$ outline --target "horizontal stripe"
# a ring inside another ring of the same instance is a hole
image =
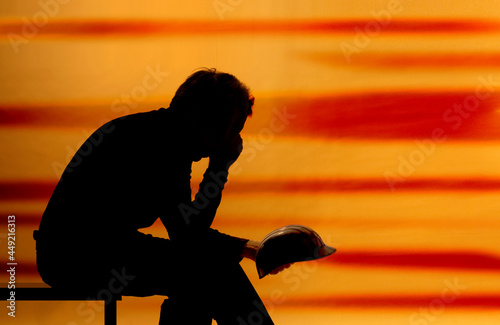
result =
[[[307,193],[330,192],[372,192],[376,191],[387,192],[392,192],[388,182],[382,179],[339,179],[335,180],[303,180],[251,181],[242,183],[234,182],[230,182],[226,188],[228,193],[261,193],[265,192],[282,193],[298,192]],[[444,192],[457,191],[496,191],[500,190],[500,180],[488,179],[409,179],[397,184],[397,191],[440,191]]]
[[[0,183],[0,200],[30,200],[49,199],[57,183],[51,182],[36,181],[34,182],[4,182]]]
[[[390,33],[433,34],[437,33],[456,34],[483,33],[497,32],[500,28],[500,24],[496,21],[472,20],[432,20],[426,19],[392,20],[389,24],[381,23],[374,19],[366,20],[325,20],[321,21],[311,20],[243,20],[237,21],[197,20],[187,21],[173,20],[169,21],[147,20],[50,20],[47,24],[38,26],[20,19],[0,22],[0,32],[5,38],[9,37],[14,40],[25,39],[42,36],[59,37],[104,37],[115,36],[136,37],[160,35],[219,34],[230,34],[253,33],[265,34],[276,33],[300,33],[304,34],[321,33],[347,33],[351,34],[362,33],[367,33],[371,36],[377,35],[381,32]]]
[[[329,265],[335,267],[344,265],[368,268],[376,268],[381,267],[395,269],[404,269],[437,270],[470,271],[480,272],[481,271],[496,271],[500,270],[500,258],[495,256],[486,254],[466,251],[436,252],[383,252],[345,251],[340,250],[334,254],[321,260],[322,265]],[[19,263],[19,271],[24,274],[36,275],[37,271],[35,263]],[[7,261],[0,261],[3,263]]]
[[[396,69],[424,68],[435,69],[466,68],[498,68],[500,60],[500,53],[487,53],[475,51],[473,52],[447,52],[441,53],[437,52],[421,53],[415,53],[409,52],[396,54],[392,53],[356,53],[356,60],[352,60],[352,64],[359,65],[371,68],[382,69],[386,71]],[[329,53],[327,52],[304,52],[301,56],[314,62],[318,62],[335,66],[345,63],[346,59],[342,53],[334,52]]]
[[[437,93],[425,92],[386,92],[329,96],[278,97],[257,99],[255,116],[247,124],[244,132],[266,135],[270,132],[274,134],[297,136],[339,138],[402,139],[432,138],[436,129],[441,129],[440,137],[450,140],[465,139],[469,140],[488,139],[500,139],[500,119],[497,112],[499,96],[487,90],[494,85],[485,86],[478,83],[480,93],[475,90]],[[52,105],[0,106],[0,125],[9,126],[54,127],[68,127],[75,128],[89,126],[96,128],[106,121],[119,116],[112,106],[106,107],[97,106],[91,107],[74,105],[70,107],[54,104]],[[163,105],[150,105],[156,109]]]
[[[360,94],[346,96],[314,98],[286,102],[287,111],[300,117],[300,123],[293,120],[285,131],[292,134],[312,135],[324,137],[345,138],[431,138],[435,129],[441,129],[445,136],[451,139],[467,139],[498,138],[500,134],[495,126],[499,122],[495,119],[497,106],[493,95],[489,94],[487,99],[481,101],[476,98],[473,90],[469,92],[439,93],[415,93],[409,92]],[[464,104],[467,98],[467,105],[474,104],[475,112],[455,112],[456,105],[465,111]]]
[[[466,271],[496,271],[500,270],[500,259],[496,256],[470,252],[413,252],[409,253],[393,252],[345,252],[339,251],[339,252],[327,258],[328,262],[335,265],[357,265],[367,267],[415,268],[422,269],[448,269]]]
[[[428,316],[429,308],[433,311],[445,309],[498,309],[500,306],[500,295],[491,295],[463,294],[458,291],[455,294],[450,287],[449,289],[445,291],[443,296],[439,295],[443,292],[432,295],[416,296],[403,294],[395,296],[385,296],[381,295],[344,297],[340,296],[322,297],[287,298],[280,306],[292,308],[374,308],[415,308],[415,314],[409,314],[409,316],[414,315],[416,320],[423,320]],[[453,286],[453,281],[450,281],[450,286]],[[421,308],[418,314],[419,307]]]
[[[390,187],[384,179],[342,179],[292,180],[255,180],[243,182],[232,181],[227,184],[225,191],[227,195],[235,194],[266,193],[299,193],[342,192],[371,192],[378,191],[390,193],[392,192]],[[496,179],[409,179],[398,184],[397,191],[475,191],[500,191],[500,180]],[[48,200],[50,197],[57,183],[48,181],[24,181],[14,182],[5,181],[0,183],[0,200]],[[201,180],[192,180],[194,184],[199,183]]]
[[[13,104],[0,106],[0,125],[9,126],[53,127],[68,128],[76,128],[84,126],[95,128],[99,127],[104,122],[124,115],[113,111],[113,105],[98,105],[94,104],[86,105],[80,105],[73,103],[54,103],[50,104],[35,104],[17,105]],[[156,109],[162,106],[156,106]],[[133,113],[131,111],[126,112]]]

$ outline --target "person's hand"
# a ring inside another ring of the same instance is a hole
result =
[[[248,240],[247,243],[245,243],[242,253],[242,257],[250,259],[254,261],[255,263],[256,257],[256,256],[260,243],[256,241],[250,240]]]
[[[213,164],[221,166],[222,165],[228,168],[237,160],[243,148],[243,142],[241,136],[237,134],[221,144],[217,150],[210,156],[210,164]]]
[[[260,244],[259,242],[251,240],[249,240],[244,246],[242,254],[242,257],[250,259],[254,261],[255,263],[256,259],[256,255],[259,248]],[[271,272],[270,273],[271,275],[275,275],[290,267],[294,263],[287,263],[289,264],[282,265]]]

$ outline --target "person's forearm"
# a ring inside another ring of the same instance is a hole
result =
[[[226,168],[222,166],[215,166],[211,165],[204,173],[204,177],[200,185],[198,193],[195,196],[193,203],[194,208],[200,213],[195,218],[196,226],[199,226],[203,228],[207,228],[211,226],[217,210],[220,204],[222,197],[222,192],[227,181],[228,173]]]
[[[199,213],[196,219],[196,226],[203,228],[210,227],[215,217],[217,209],[220,204],[222,196],[222,191],[228,178],[228,170],[238,157],[242,149],[242,138],[238,135],[231,139],[220,148],[209,156],[209,165],[203,176],[198,193],[196,194],[195,199],[192,203],[195,209],[198,209]]]

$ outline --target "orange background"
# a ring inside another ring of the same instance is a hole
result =
[[[36,271],[32,230],[37,228],[41,214],[64,167],[87,136],[106,121],[124,114],[167,107],[178,85],[198,67],[212,67],[232,73],[249,86],[256,98],[254,113],[243,133],[245,148],[230,177],[214,226],[224,232],[257,240],[276,227],[294,223],[307,225],[318,231],[327,243],[338,248],[337,254],[316,262],[300,263],[276,276],[258,280],[254,265],[244,260],[243,266],[268,307],[276,324],[499,324],[500,276],[498,222],[500,178],[500,117],[498,111],[500,75],[499,5],[494,1],[412,1],[408,0],[298,1],[225,0],[169,1],[108,1],[44,0],[0,3],[0,220],[0,263],[3,271],[7,261],[7,215],[16,215],[17,285],[31,285],[42,282]],[[6,307],[0,314],[2,324],[102,324],[102,313],[99,304],[83,302],[18,302],[15,320],[7,316]],[[162,297],[129,298],[118,303],[118,324],[157,324]],[[193,187],[198,186],[206,161],[195,166]],[[143,231],[166,237],[159,224]],[[0,282],[7,282],[6,272],[1,271]]]

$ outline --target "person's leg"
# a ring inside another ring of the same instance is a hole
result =
[[[187,244],[174,243],[169,240],[139,233],[126,244],[123,273],[127,275],[127,283],[122,294],[135,296],[164,295],[170,297],[162,307],[160,325],[195,324],[209,324],[212,318],[216,319],[219,325],[242,324],[254,324],[269,325],[273,323],[260,298],[239,264],[239,260],[231,257],[217,250],[196,249]]]
[[[160,316],[159,325],[181,325],[185,324],[208,325],[212,324],[212,316],[206,311],[198,306],[193,306],[193,302],[189,301],[183,301],[179,299],[169,298],[164,301],[161,307],[161,311]]]
[[[195,324],[209,324],[212,318],[216,320],[218,325],[242,325],[249,324],[270,325],[274,324],[263,303],[241,267],[237,262],[203,262],[202,266],[199,259],[189,259],[184,261],[177,270],[175,286],[171,287],[171,293],[162,306],[160,325]]]
[[[214,317],[217,321],[217,325],[227,325],[234,324],[243,325],[250,324],[269,325],[274,324],[262,301],[241,266],[233,263],[234,264],[224,264],[217,269],[218,274],[214,278],[211,287],[213,295],[213,302],[211,307],[214,312]]]
[[[162,303],[159,321],[159,325],[183,325],[187,324],[200,325],[211,325],[213,317],[211,312],[208,308],[209,304],[202,300],[197,278],[201,268],[197,259],[187,255],[183,247],[173,244],[170,240],[154,237],[150,235],[137,234],[132,242],[134,245],[128,245],[129,253],[124,259],[126,272],[133,278],[125,289],[124,294],[134,296],[164,295],[169,297]],[[197,271],[193,272],[195,267]]]

